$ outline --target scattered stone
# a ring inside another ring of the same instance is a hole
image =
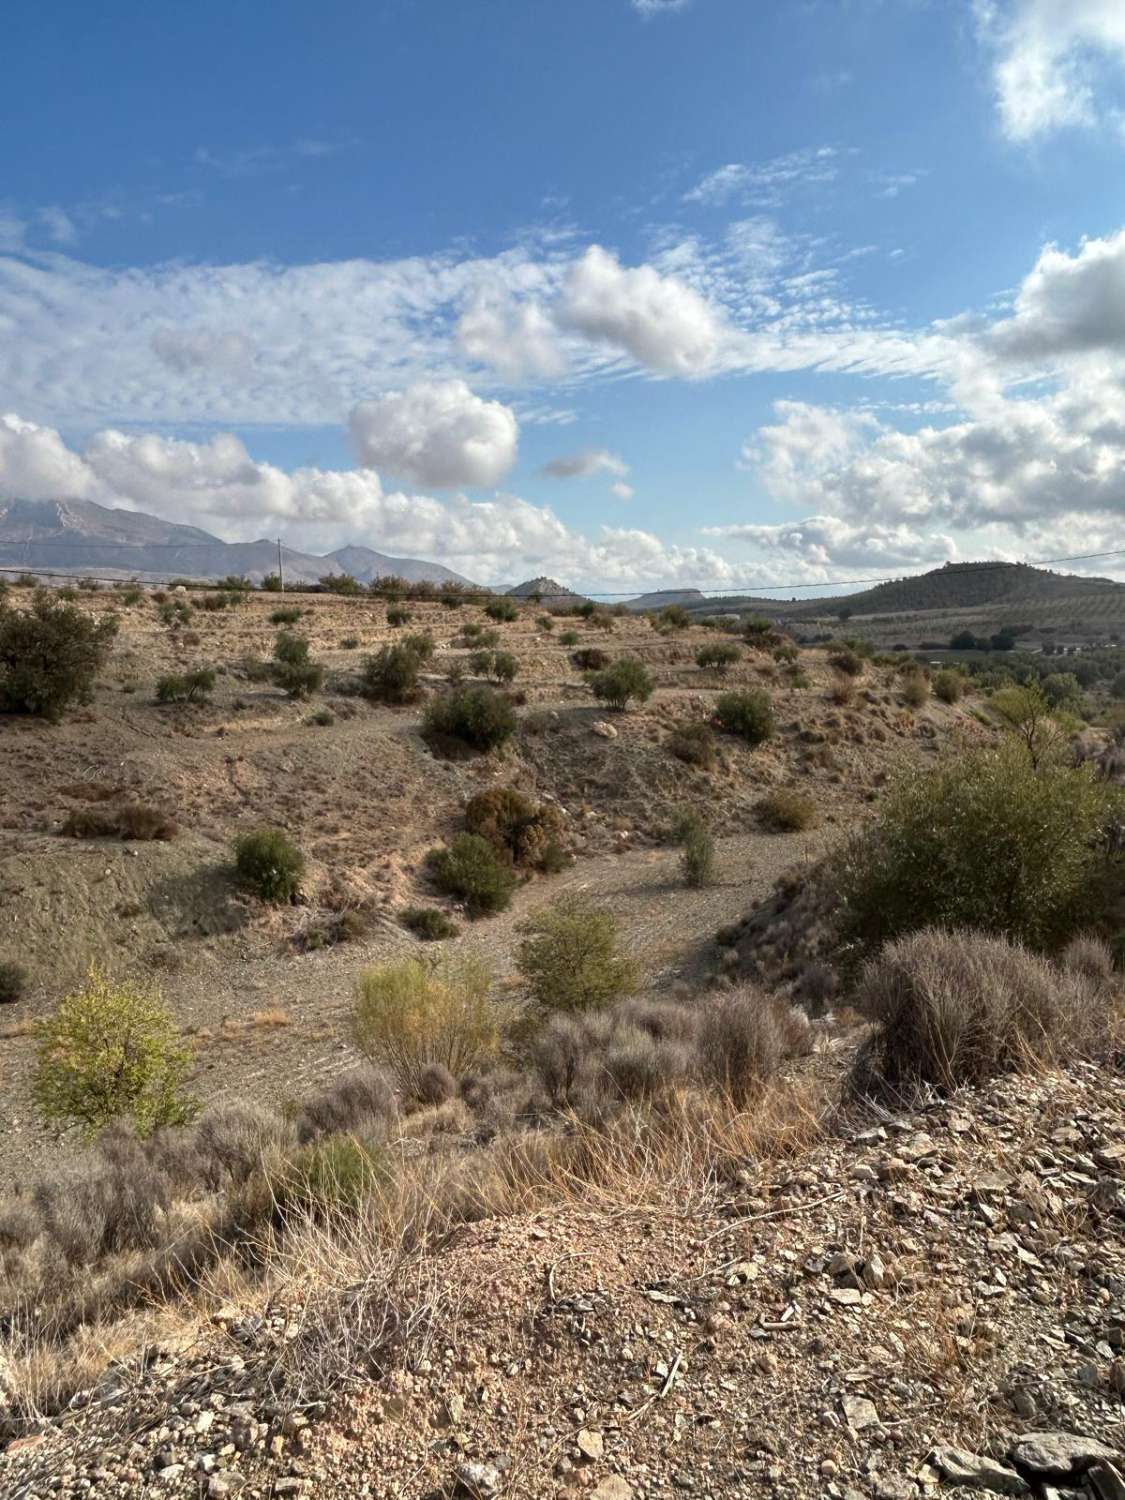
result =
[[[1013,1445],[1009,1457],[1017,1467],[1037,1475],[1065,1477],[1075,1473],[1082,1473],[1097,1460],[1113,1460],[1117,1454],[1095,1438],[1060,1432],[1039,1432],[1022,1435]]]
[[[1086,1477],[1099,1500],[1125,1500],[1125,1482],[1119,1469],[1110,1463],[1098,1462],[1089,1467]]]
[[[875,1404],[865,1397],[845,1395],[842,1399],[843,1412],[849,1427],[854,1431],[861,1431],[869,1427],[878,1425],[880,1420]]]
[[[993,1459],[951,1446],[941,1446],[934,1449],[929,1460],[939,1471],[943,1478],[952,1484],[970,1486],[1006,1495],[1017,1496],[1027,1494],[1029,1487],[1027,1482],[1014,1470],[998,1463]]]
[[[618,736],[618,731],[615,726],[605,721],[597,721],[592,724],[591,729],[593,734],[607,740],[615,740]]]
[[[591,1492],[591,1500],[634,1500],[634,1489],[626,1480],[616,1475],[604,1477]]]
[[[581,1429],[577,1436],[577,1447],[582,1456],[591,1461],[599,1461],[604,1455],[604,1440],[601,1432],[588,1429]]]
[[[458,1487],[476,1500],[489,1500],[500,1493],[502,1481],[500,1473],[494,1466],[479,1462],[467,1462],[458,1467],[456,1478]]]

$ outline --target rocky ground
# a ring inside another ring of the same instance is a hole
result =
[[[822,1135],[785,1155],[748,1156],[726,1184],[640,1182],[533,1214],[471,1225],[384,1294],[375,1272],[348,1287],[333,1319],[290,1301],[217,1305],[194,1347],[152,1347],[113,1371],[62,1419],[14,1443],[0,1459],[0,1495],[16,1500],[79,1496],[341,1497],[548,1497],[565,1500],[828,1496],[833,1500],[924,1500],[958,1484],[965,1493],[1043,1496],[1043,1500],[1120,1500],[1125,1488],[1125,1102],[1116,1073],[1078,1064],[1069,1073],[1005,1079],[988,1089],[898,1114],[850,1106],[833,1113]],[[848,1044],[837,1041],[812,1064],[821,1076],[846,1067]],[[346,1353],[327,1386],[326,1344]]]

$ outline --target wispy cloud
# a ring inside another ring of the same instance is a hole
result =
[[[658,16],[672,13],[685,9],[691,0],[630,0],[633,9],[647,19]]]
[[[197,147],[193,155],[194,164],[212,169],[223,176],[233,178],[253,176],[278,171],[301,161],[312,161],[332,156],[356,147],[359,143],[358,138],[323,139],[312,137],[305,137],[284,145],[267,145],[237,148],[215,148],[204,146]]]
[[[836,146],[824,146],[801,149],[757,163],[728,163],[709,173],[684,195],[684,202],[720,206],[734,201],[751,202],[766,206],[775,205],[780,202],[785,192],[799,186],[822,185],[834,181],[839,174],[841,152]]]
[[[587,478],[600,473],[608,473],[622,478],[629,473],[629,466],[621,457],[604,448],[596,449],[585,449],[555,458],[544,465],[541,472],[546,476],[558,479]]]

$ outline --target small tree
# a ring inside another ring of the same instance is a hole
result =
[[[643,703],[651,697],[654,685],[651,675],[642,662],[635,658],[621,657],[602,671],[592,674],[588,679],[589,685],[598,701],[604,701],[615,711],[624,711],[632,699]]]
[[[282,592],[282,580],[279,574],[275,573],[268,573],[262,577],[259,587],[262,591],[269,592]]]
[[[320,665],[309,660],[309,640],[286,631],[278,633],[275,644],[272,674],[274,682],[283,689],[290,698],[304,698],[319,690],[323,682],[324,670]]]
[[[500,858],[492,844],[482,836],[470,833],[463,833],[456,836],[448,847],[438,848],[430,852],[428,861],[434,881],[440,890],[462,901],[470,918],[474,919],[504,910],[509,905],[517,880],[510,866]]]
[[[118,1118],[129,1118],[142,1136],[161,1126],[184,1122],[194,1111],[194,1103],[180,1091],[190,1064],[190,1051],[179,1043],[174,1020],[157,993],[125,983],[113,984],[96,969],[91,969],[84,987],[64,1000],[56,1014],[37,1024],[37,1059],[32,1085],[36,1105],[44,1120],[80,1128],[90,1137]]]
[[[70,603],[55,603],[45,594],[39,594],[29,610],[16,610],[0,602],[0,712],[29,713],[57,722],[68,705],[90,701],[97,673],[105,663],[119,623],[114,615],[98,621]]]
[[[515,712],[506,698],[489,688],[481,686],[457,689],[433,700],[427,705],[423,718],[422,732],[432,742],[451,739],[480,752],[487,752],[504,743],[513,734],[517,722]]]
[[[767,693],[759,688],[745,692],[733,692],[721,694],[716,703],[716,718],[721,728],[744,739],[751,745],[756,745],[771,737],[774,731],[774,719],[771,701]]]
[[[266,902],[276,903],[289,902],[297,892],[305,867],[304,856],[283,830],[269,827],[261,827],[240,836],[235,843],[235,865],[240,880]]]
[[[1053,716],[1050,703],[1038,684],[1002,688],[993,695],[991,702],[1000,714],[1005,725],[1023,744],[1033,767],[1037,767],[1059,745],[1061,730]]]
[[[726,674],[727,669],[741,660],[741,653],[736,645],[725,642],[713,642],[701,647],[696,656],[696,664],[702,669],[715,669],[721,676]]]
[[[598,1009],[635,990],[638,975],[632,960],[618,951],[618,930],[616,920],[607,908],[597,906],[585,896],[574,894],[565,896],[526,919],[518,928],[523,938],[516,952],[517,965],[535,1001],[548,1009],[575,1010]]]
[[[375,655],[365,659],[361,673],[361,691],[366,697],[390,704],[406,704],[414,701],[419,695],[419,680],[422,663],[418,653],[405,644],[385,646]]]
[[[1071,935],[1085,902],[1088,919],[1106,857],[1098,835],[1123,805],[1120,792],[1096,780],[1093,768],[1048,760],[1036,767],[1020,745],[1010,741],[997,748],[963,753],[928,771],[917,769],[905,773],[886,797],[878,823],[851,841],[843,856],[837,883],[844,936],[863,953],[875,952],[887,940],[928,925],[974,929],[1044,948]]]
[[[161,703],[184,701],[204,701],[209,698],[215,686],[216,674],[214,670],[209,668],[201,668],[188,673],[162,676],[156,683],[156,700]]]

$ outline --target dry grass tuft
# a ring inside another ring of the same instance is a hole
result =
[[[884,1088],[908,1098],[924,1085],[947,1093],[1003,1073],[1100,1052],[1110,1045],[1120,1026],[1122,997],[1119,986],[1109,989],[1083,973],[1057,967],[1019,945],[977,933],[927,929],[890,944],[864,967],[856,992],[858,1007],[880,1027],[857,1064],[857,1082],[864,1088]]]

